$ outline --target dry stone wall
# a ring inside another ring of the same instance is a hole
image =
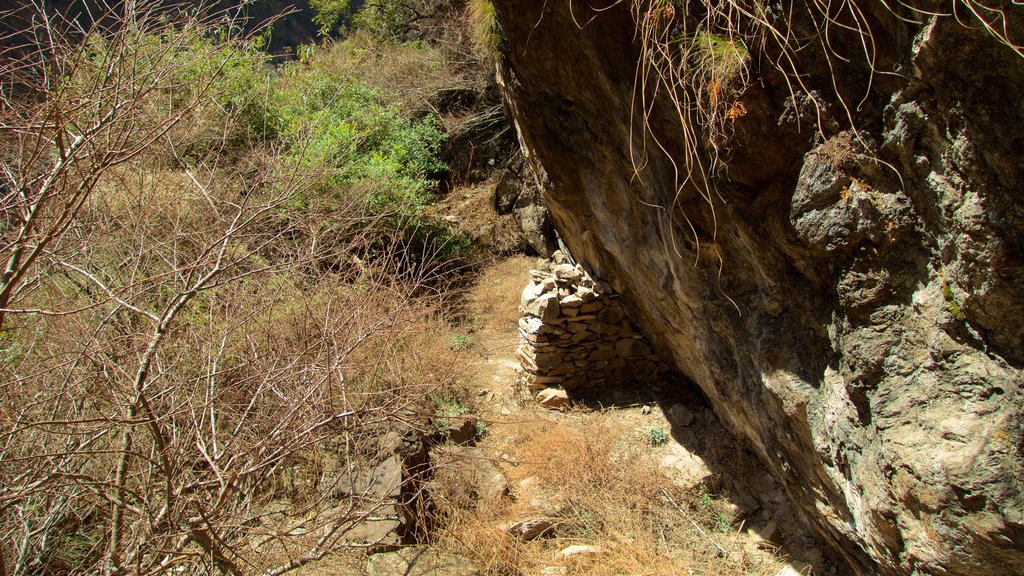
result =
[[[627,318],[618,298],[607,283],[593,279],[580,265],[571,264],[561,252],[556,252],[552,260],[531,271],[532,280],[523,291],[521,299],[520,342],[517,353],[522,369],[522,379],[528,389],[542,404],[564,402],[575,392],[604,387],[642,384],[660,377],[667,368]]]

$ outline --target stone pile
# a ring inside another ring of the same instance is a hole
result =
[[[617,297],[608,284],[591,278],[581,266],[569,263],[563,254],[556,252],[553,263],[531,270],[532,282],[523,290],[521,299],[520,340],[517,356],[521,363],[523,382],[540,403],[557,407],[568,403],[568,398],[576,391],[606,387],[629,386],[653,381],[667,369],[628,320]]]

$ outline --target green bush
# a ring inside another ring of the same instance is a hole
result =
[[[293,200],[293,205],[308,208],[326,208],[358,202],[367,220],[383,226],[368,248],[369,256],[392,253],[396,245],[416,264],[451,260],[467,255],[472,248],[468,238],[443,223],[428,219],[422,211],[434,198],[437,182],[430,177],[447,169],[438,154],[446,136],[432,115],[415,120],[403,115],[399,106],[390,102],[386,94],[340,72],[326,58],[340,52],[324,51],[284,67],[276,87],[275,97],[281,137],[288,146],[291,162],[303,169],[318,174],[313,186]]]
[[[434,186],[427,177],[446,168],[439,158],[439,148],[445,137],[433,117],[429,116],[417,122],[403,116],[397,107],[388,103],[383,94],[355,80],[324,70],[314,59],[307,63],[296,63],[285,67],[276,91],[283,139],[292,146],[291,154],[295,162],[307,167],[325,168],[325,179],[321,184],[327,187],[346,187],[362,180],[370,180],[375,183],[369,199],[372,207],[381,210],[406,202],[420,208],[430,201]]]

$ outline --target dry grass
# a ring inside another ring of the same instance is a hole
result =
[[[486,182],[478,185],[457,188],[435,205],[428,207],[427,213],[438,219],[444,219],[453,227],[472,239],[478,248],[492,255],[500,257],[520,253],[527,247],[527,241],[521,227],[513,214],[498,215],[494,207],[495,182]],[[450,130],[459,120],[448,118],[446,122]]]
[[[695,491],[684,491],[674,485],[660,470],[643,438],[611,412],[574,412],[561,416],[497,426],[486,448],[517,464],[506,468],[515,499],[452,515],[441,541],[478,561],[488,574],[542,574],[546,567],[556,567],[568,575],[633,575],[725,574],[774,575],[782,564],[767,553],[756,553],[745,547],[733,530],[722,525],[723,503],[718,498]],[[555,527],[548,536],[524,543],[500,529],[507,522],[540,517],[555,518]],[[560,558],[558,552],[572,545],[596,546],[601,552]]]
[[[488,60],[496,58],[502,42],[502,35],[496,19],[495,9],[490,0],[471,0],[467,6],[467,18],[469,22],[469,29],[473,42],[483,59]]]
[[[520,315],[518,310],[519,298],[523,288],[529,281],[528,271],[533,265],[536,259],[526,256],[516,256],[496,262],[482,272],[468,295],[468,306],[480,330],[498,332],[515,335]]]

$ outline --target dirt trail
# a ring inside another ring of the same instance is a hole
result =
[[[519,294],[536,259],[516,257],[489,266],[469,294],[466,351],[479,359],[466,381],[467,393],[483,434],[468,458],[487,459],[498,467],[487,480],[505,484],[496,488],[470,485],[469,492],[478,496],[470,503],[440,504],[445,524],[437,544],[456,549],[482,565],[486,573],[514,573],[530,575],[593,574],[797,574],[846,575],[843,565],[821,552],[822,548],[793,512],[782,489],[737,440],[722,427],[698,390],[679,379],[642,388],[599,391],[565,411],[553,411],[537,406],[518,383],[516,352]],[[541,536],[524,535],[524,526],[542,525]],[[479,494],[501,494],[488,501]]]

